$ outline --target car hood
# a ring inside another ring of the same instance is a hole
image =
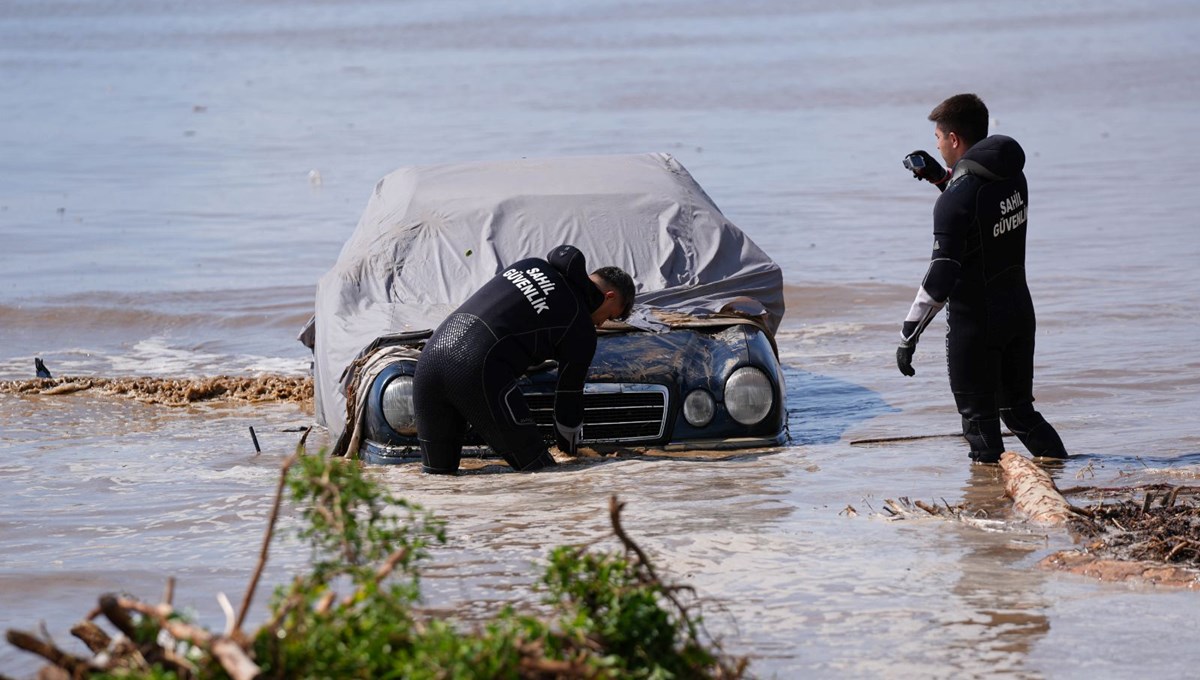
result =
[[[696,351],[708,344],[699,333],[688,329],[667,333],[629,333],[600,338],[597,344],[597,351],[588,373],[588,381],[605,381],[667,384],[676,381],[683,363],[702,363],[703,359],[697,355],[709,353]]]
[[[675,327],[669,332],[656,333],[635,331],[631,332],[602,334],[587,377],[589,383],[610,382],[670,385],[695,383],[725,377],[748,358],[746,334],[752,328],[761,331],[761,325],[727,319],[725,326],[696,324],[691,327]],[[530,375],[532,382],[554,384],[557,375],[551,370],[533,370]],[[547,362],[543,369],[553,368],[553,362]]]

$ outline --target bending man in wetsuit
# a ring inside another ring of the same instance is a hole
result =
[[[551,358],[559,363],[554,411],[555,439],[561,450],[574,456],[582,435],[584,381],[596,348],[596,328],[608,319],[626,319],[634,302],[634,285],[629,275],[617,267],[604,267],[588,275],[584,255],[573,246],[563,245],[553,250],[546,259],[530,258],[514,263],[475,292],[435,330],[423,350],[414,375],[414,406],[424,472],[453,475],[459,468],[463,438],[468,424],[516,471],[533,471],[555,464],[538,431],[516,382],[529,368]]]
[[[948,304],[947,358],[950,384],[970,449],[970,459],[983,463],[996,463],[1004,450],[1000,428],[1001,418],[1035,457],[1064,458],[1068,455],[1057,432],[1033,407],[1034,309],[1025,276],[1028,188],[1023,169],[1026,155],[1015,139],[1000,135],[987,136],[989,113],[984,103],[974,94],[958,94],[943,101],[931,113],[938,150],[951,170],[944,169],[923,149],[904,158],[904,165],[919,179],[926,179],[942,191],[934,207],[934,241],[931,263],[902,327],[902,340],[896,352],[898,368],[906,377],[916,374],[911,362],[920,335],[944,304]]]

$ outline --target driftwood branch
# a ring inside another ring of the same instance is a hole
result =
[[[196,642],[193,638],[205,639],[192,633],[196,630],[202,630],[178,620],[170,618],[173,613],[172,608],[167,604],[150,605],[128,598],[116,598],[115,602],[107,605],[108,609],[119,608],[128,616],[128,612],[136,612],[152,620],[158,628],[168,633],[173,639]],[[173,671],[182,678],[192,678],[198,670],[195,665],[166,646],[161,646],[155,641],[134,648],[142,663],[149,664],[159,663]]]
[[[72,635],[80,640],[94,653],[98,653],[103,651],[108,648],[112,641],[110,636],[102,629],[98,626],[90,621],[84,621],[75,625],[71,630]]]
[[[159,627],[177,640],[184,641],[201,646],[207,646],[211,643],[213,635],[201,627],[171,617],[173,611],[169,606],[161,605],[152,605],[130,598],[119,598],[116,603],[122,610],[135,612],[151,619]]]
[[[1013,452],[1004,452],[1001,457],[1000,464],[1004,474],[1005,491],[1013,500],[1016,508],[1027,515],[1032,522],[1049,525],[1062,525],[1075,515],[1071,506],[1057,489],[1053,481],[1046,472],[1035,464],[1031,460]]]
[[[229,638],[222,637],[216,639],[211,646],[212,655],[220,662],[223,669],[235,680],[252,680],[260,675],[261,670],[249,657],[244,649],[235,641]]]
[[[159,662],[185,678],[194,676],[196,669],[194,665],[171,650],[150,642],[140,648],[131,644],[136,637],[136,629],[131,612],[149,618],[160,629],[175,639],[209,649],[234,680],[250,680],[258,675],[257,669],[250,673],[250,667],[256,668],[244,649],[229,638],[213,635],[203,628],[174,617],[174,611],[171,605],[165,602],[154,606],[135,599],[108,594],[101,597],[98,609],[91,616],[102,613],[130,641],[116,646],[128,648],[114,650],[114,657],[123,656],[133,659],[139,667]],[[100,644],[107,636],[92,623],[86,622],[75,627],[72,631],[96,651],[94,645]],[[111,640],[104,648],[112,647]]]
[[[852,440],[848,443],[853,446],[858,445],[868,445],[909,441],[946,438],[963,438],[961,433],[941,433],[937,434],[911,435],[867,438]],[[1007,437],[1015,436],[1012,432],[1002,432],[1002,436]]]
[[[115,604],[125,611],[134,611],[150,618],[163,630],[176,639],[209,649],[225,671],[235,680],[251,680],[259,675],[260,669],[250,658],[247,652],[235,638],[224,636],[217,636],[196,625],[172,618],[173,611],[169,605],[150,605],[133,599],[119,598]],[[176,658],[177,662],[188,664],[185,660]]]
[[[136,639],[136,631],[134,623],[128,612],[121,605],[117,596],[112,594],[105,594],[99,598],[99,610],[120,632],[130,639]]]
[[[9,643],[21,649],[42,657],[55,666],[64,670],[73,678],[81,678],[86,676],[90,670],[88,661],[70,654],[61,650],[52,643],[38,638],[26,632],[14,630],[8,630],[5,636]]]

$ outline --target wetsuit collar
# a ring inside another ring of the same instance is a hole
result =
[[[1022,172],[1025,162],[1025,154],[1019,143],[1010,137],[1003,135],[992,135],[972,145],[955,165],[951,175],[951,182],[966,174],[977,176],[988,181],[996,181],[1016,176]]]
[[[950,182],[953,182],[959,178],[968,174],[978,176],[989,181],[996,181],[1003,178],[990,171],[979,163],[971,159],[963,158],[956,164],[950,177]]]

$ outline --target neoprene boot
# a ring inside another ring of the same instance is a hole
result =
[[[1056,431],[1029,402],[1016,407],[1000,409],[1000,416],[1005,424],[1020,440],[1033,456],[1047,458],[1064,459],[1068,456],[1063,443]]]
[[[1004,449],[995,397],[992,393],[954,393],[956,404],[962,418],[963,434],[970,446],[970,459],[982,463],[997,463]]]
[[[1004,447],[1000,431],[1000,418],[970,420],[964,417],[962,421],[963,429],[963,434],[970,446],[969,456],[972,461],[980,463],[998,463]]]

